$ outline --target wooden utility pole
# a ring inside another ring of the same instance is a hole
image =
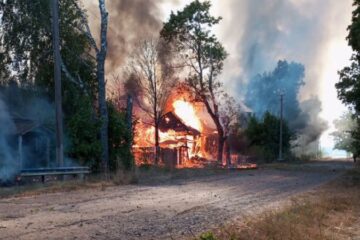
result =
[[[60,46],[59,25],[59,5],[58,0],[51,0],[52,18],[52,33],[53,43],[54,65],[54,70],[55,92],[55,96],[56,118],[56,159],[58,166],[64,166],[63,143],[63,128],[62,105],[61,82],[61,62],[60,49],[59,44]]]
[[[279,159],[277,160],[282,161],[283,159],[283,128],[283,99],[284,93],[280,93],[280,126],[279,147]]]

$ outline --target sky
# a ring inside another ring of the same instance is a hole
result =
[[[352,0],[223,0],[213,0],[212,14],[223,17],[215,32],[230,54],[226,62],[222,78],[225,83],[225,87],[237,96],[239,84],[247,79],[253,74],[272,70],[278,60],[283,59],[299,62],[305,65],[306,72],[305,85],[298,96],[300,100],[305,100],[313,96],[318,96],[322,103],[322,111],[319,115],[329,123],[329,129],[321,136],[321,146],[326,154],[334,156],[344,155],[344,153],[332,150],[334,143],[330,133],[334,131],[333,121],[342,115],[346,108],[337,98],[337,94],[334,85],[339,80],[337,72],[348,64],[352,52],[346,41],[347,27],[351,22]],[[187,0],[180,1],[163,1],[162,7],[164,22],[172,10],[181,9],[191,1]],[[255,54],[255,63],[249,73],[249,67],[244,59],[249,53],[249,49],[253,42],[257,42],[260,53]]]

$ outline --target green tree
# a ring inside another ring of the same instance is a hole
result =
[[[225,49],[212,32],[212,27],[220,22],[221,17],[214,17],[209,13],[211,5],[210,1],[199,2],[199,0],[195,0],[183,9],[175,14],[172,11],[170,18],[161,31],[161,37],[175,46],[189,71],[186,81],[197,99],[201,100],[206,107],[207,111],[216,125],[218,136],[218,144],[217,161],[222,162],[224,144],[226,137],[220,118],[219,108],[222,84],[218,78],[223,69],[223,63],[227,56]]]
[[[247,129],[246,128],[245,133],[248,139],[250,146],[258,150],[257,154],[268,162],[274,161],[277,158],[279,150],[279,133],[280,119],[276,117],[268,112],[266,112],[263,117],[263,118],[259,120],[254,116],[250,118]],[[285,154],[289,154],[290,150],[290,142],[292,135],[290,131],[286,122],[283,122],[283,150]]]
[[[341,116],[340,118],[334,121],[335,128],[337,129],[336,131],[332,133],[333,138],[334,136],[335,145],[335,149],[343,150],[348,152],[352,154],[355,160],[356,158],[359,154],[358,147],[360,143],[360,140],[358,130],[358,123],[351,112],[349,111]]]
[[[348,27],[349,34],[347,35],[348,45],[352,47],[354,53],[351,59],[351,64],[340,71],[339,72],[340,81],[334,86],[337,88],[338,97],[342,102],[348,106],[353,113],[355,119],[359,119],[360,115],[360,0],[354,0],[353,4],[355,9],[352,14],[352,23]],[[357,120],[356,125],[351,135],[352,139],[360,139],[356,136],[360,136],[360,130],[359,123]],[[360,141],[355,141],[350,144],[351,152],[360,152]],[[340,139],[344,137],[348,140],[348,136],[339,136],[338,141],[338,147],[345,147]]]

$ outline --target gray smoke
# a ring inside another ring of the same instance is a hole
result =
[[[328,128],[328,124],[324,119],[319,118],[318,113],[321,112],[321,103],[317,97],[313,97],[303,102],[302,101],[301,106],[302,112],[299,117],[299,121],[305,122],[307,123],[305,127],[299,131],[296,139],[292,143],[293,148],[292,149],[294,153],[298,156],[307,155],[311,155],[315,153],[319,153],[320,149],[320,137],[323,132]]]
[[[154,37],[158,36],[162,26],[162,14],[160,6],[165,1],[161,0],[114,0],[112,1],[107,1],[107,9],[109,13],[108,44],[108,54],[107,61],[108,73],[115,72],[118,68],[123,66],[127,57],[128,57],[132,50],[139,41],[145,38]],[[99,31],[99,24],[100,20],[98,16],[98,8],[97,1],[91,0],[93,1],[84,1],[85,8],[88,10],[89,20],[95,37]]]
[[[346,23],[346,16],[350,16],[352,0],[318,0],[314,1],[310,0],[245,0],[241,1],[233,0],[229,0],[228,6],[221,7],[221,12],[230,12],[224,16],[222,35],[224,35],[223,42],[231,48],[230,57],[231,62],[227,66],[233,66],[236,64],[241,67],[241,71],[233,72],[231,75],[224,73],[232,84],[242,81],[246,82],[256,74],[272,70],[276,65],[277,61],[283,59],[303,63],[306,69],[306,84],[302,89],[299,96],[301,100],[305,100],[313,95],[317,95],[319,90],[319,79],[323,69],[324,63],[324,55],[327,51],[329,46],[329,41],[334,36],[339,36],[343,35],[348,23],[350,23],[350,17]],[[238,83],[238,91],[242,91]],[[343,29],[337,26],[344,25]],[[233,71],[225,67],[225,70]]]
[[[9,136],[15,131],[15,127],[13,123],[7,108],[2,100],[0,94],[0,182],[8,180],[16,171],[17,168],[14,153],[9,143]]]
[[[51,165],[47,160],[54,162],[54,127],[55,119],[54,108],[52,104],[38,92],[33,89],[24,89],[19,87],[14,82],[8,85],[0,87],[0,178],[0,183],[14,180],[14,176],[23,168],[44,167]],[[22,135],[22,143],[21,160],[20,162],[19,143],[19,136]]]
[[[228,12],[223,21],[224,27],[221,31],[224,42],[231,48],[229,63],[230,68],[225,67],[225,75],[227,83],[238,93],[244,94],[252,91],[251,87],[255,85],[250,82],[256,74],[273,71],[278,60],[285,59],[303,64],[305,69],[304,85],[295,94],[302,113],[297,117],[297,123],[307,123],[300,129],[301,144],[309,144],[318,139],[326,128],[326,123],[319,117],[321,103],[317,97],[320,91],[320,79],[323,72],[325,57],[331,40],[335,36],[340,36],[344,35],[347,24],[350,23],[350,17],[346,23],[346,16],[350,16],[352,0],[339,1],[335,0],[246,0],[240,1],[230,0],[228,4],[220,7],[222,12]],[[233,70],[236,65],[240,66],[237,71]],[[344,25],[343,29],[338,27]]]

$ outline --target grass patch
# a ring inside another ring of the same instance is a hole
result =
[[[310,239],[314,240],[341,239],[351,239],[356,236],[360,236],[360,169],[355,169],[350,171],[342,177],[328,184],[316,192],[293,199],[289,206],[279,211],[267,212],[258,217],[217,229],[211,232],[204,233],[197,240],[220,240],[224,239],[239,240],[252,239],[257,240],[274,239],[290,239],[297,240]]]

